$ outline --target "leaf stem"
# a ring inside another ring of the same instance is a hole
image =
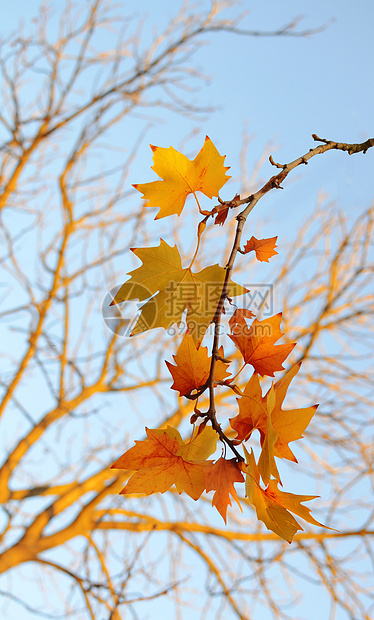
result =
[[[206,222],[210,216],[211,215],[207,215],[203,220],[199,222],[197,234],[197,245],[196,249],[189,266],[188,269],[191,269],[192,265],[195,260],[199,250],[201,239],[201,237],[206,227]]]

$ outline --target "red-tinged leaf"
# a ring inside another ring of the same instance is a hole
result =
[[[226,524],[227,506],[231,505],[230,494],[242,510],[234,486],[234,482],[243,482],[244,478],[236,459],[227,460],[221,457],[214,465],[205,471],[206,489],[207,492],[214,490],[212,505],[216,507]]]
[[[223,225],[225,222],[227,218],[229,210],[229,206],[222,206],[222,208],[217,208],[218,213],[217,214],[215,218],[214,224],[217,225]]]
[[[265,319],[261,321],[255,319],[250,327],[242,324],[236,324],[233,329],[230,337],[241,352],[243,356],[245,364],[251,364],[254,368],[256,372],[262,376],[266,375],[273,377],[275,372],[284,370],[283,363],[297,343],[276,345],[274,344],[284,335],[280,329],[280,325],[282,314],[278,313],[277,315]]]
[[[234,312],[229,321],[229,326],[232,333],[235,326],[242,326],[244,329],[247,325],[245,318],[254,318],[255,316],[249,309],[243,308],[237,308]]]
[[[121,494],[143,493],[149,495],[156,492],[165,493],[174,483],[179,493],[184,491],[192,498],[197,500],[205,488],[205,470],[213,465],[213,461],[206,461],[207,456],[215,451],[217,436],[211,427],[205,427],[203,431],[195,436],[192,441],[185,443],[176,429],[169,427],[165,429],[146,429],[148,439],[141,441],[135,441],[136,445],[125,453],[113,464],[111,468],[136,470],[126,485],[122,490]],[[212,432],[216,438],[212,442]]]
[[[258,240],[253,235],[244,247],[244,254],[248,253],[255,250],[256,257],[258,261],[265,262],[269,262],[269,258],[279,253],[275,251],[277,236],[272,238],[262,239]]]
[[[237,432],[237,441],[247,441],[255,428],[264,433],[266,432],[266,420],[267,414],[266,409],[266,405],[263,401],[262,392],[259,380],[258,374],[254,373],[244,389],[242,397],[237,399],[239,407],[239,414],[229,420],[233,430]]]
[[[206,384],[210,373],[211,357],[208,357],[206,346],[197,348],[191,335],[187,331],[180,345],[176,355],[173,356],[176,366],[166,361],[166,364],[174,380],[174,382],[171,388],[178,391],[180,396],[188,394]],[[217,359],[215,367],[215,381],[224,381],[229,375],[226,369],[228,365]],[[224,352],[222,346],[219,351],[219,356],[224,357]]]

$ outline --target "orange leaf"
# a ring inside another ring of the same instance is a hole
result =
[[[211,357],[208,357],[207,351],[207,347],[201,347],[197,348],[191,335],[187,331],[178,349],[177,354],[173,356],[176,366],[166,361],[167,366],[174,380],[174,382],[171,388],[179,391],[180,395],[188,394],[193,390],[197,390],[207,382],[210,373]],[[224,381],[229,374],[226,370],[227,364],[217,359],[215,367],[215,381]],[[225,357],[222,346],[218,352],[221,357]]]
[[[274,406],[271,411],[271,424],[277,436],[274,446],[274,456],[297,462],[296,458],[289,447],[289,442],[301,439],[318,406],[314,405],[309,407],[287,410],[283,410],[282,406],[290,383],[301,367],[301,362],[290,370],[273,386],[275,399]],[[244,389],[242,397],[237,399],[239,407],[239,414],[230,420],[230,425],[237,433],[236,440],[241,441],[246,441],[255,429],[260,430],[262,446],[269,431],[267,416],[267,401],[270,390],[263,398],[258,376],[255,372]]]
[[[237,433],[237,441],[247,441],[255,428],[265,434],[266,430],[266,404],[264,404],[258,374],[254,373],[244,389],[242,397],[237,399],[239,407],[239,414],[229,420],[231,426]]]
[[[256,429],[260,432],[262,449],[258,465],[261,476],[265,484],[269,483],[270,474],[280,481],[280,477],[276,465],[274,457],[276,455],[274,447],[278,436],[273,424],[272,417],[272,412],[274,408],[274,393],[272,403],[269,395],[263,398],[258,375],[254,373],[245,388],[242,397],[237,399],[239,407],[239,414],[235,417],[230,419],[230,425],[237,433],[236,440],[243,441],[247,440]],[[268,394],[272,394],[270,389]]]
[[[245,364],[251,364],[257,373],[261,375],[274,376],[274,372],[285,369],[282,364],[288,356],[294,347],[296,343],[290,344],[274,345],[284,335],[280,329],[280,325],[282,314],[278,313],[277,315],[265,319],[261,321],[255,319],[250,327],[243,323],[234,325],[230,337],[241,352],[243,356]]]
[[[258,463],[258,469],[264,484],[268,484],[270,480],[270,476],[272,476],[279,482],[281,482],[278,470],[275,461],[275,455],[274,448],[278,435],[272,423],[271,414],[275,404],[275,396],[273,384],[266,397],[266,431],[264,437],[262,435],[262,448]]]
[[[174,214],[180,215],[188,195],[198,191],[210,198],[218,195],[220,189],[231,177],[225,174],[229,168],[223,165],[225,157],[220,155],[211,140],[207,136],[204,145],[196,157],[192,161],[172,147],[164,148],[152,146],[154,164],[152,168],[163,180],[142,184],[135,184],[134,187],[143,194],[147,207],[158,207],[159,211],[155,219],[159,219]]]
[[[277,236],[272,238],[262,239],[258,240],[253,235],[244,247],[244,254],[248,253],[254,250],[256,255],[257,260],[264,262],[269,262],[269,258],[279,253],[275,251]]]
[[[246,494],[250,502],[256,509],[257,518],[263,522],[267,528],[291,544],[294,535],[298,530],[303,531],[303,529],[289,511],[299,516],[311,524],[329,529],[332,529],[320,523],[313,518],[310,513],[310,509],[302,505],[302,502],[309,501],[319,496],[299,495],[283,492],[278,489],[278,484],[275,480],[271,480],[267,488],[262,490],[259,482],[260,478],[259,472],[252,450],[250,454],[244,448],[246,456]]]
[[[279,381],[274,384],[275,396],[275,406],[271,414],[273,426],[278,435],[275,445],[275,453],[278,457],[297,462],[296,458],[290,449],[287,443],[303,438],[302,434],[309,424],[318,406],[314,405],[309,407],[287,410],[281,408],[291,381],[301,368],[301,362],[289,370]]]
[[[206,491],[214,490],[215,492],[213,496],[212,503],[217,509],[226,523],[227,505],[231,506],[230,493],[242,511],[234,486],[234,482],[243,482],[244,478],[242,474],[239,466],[235,458],[228,460],[221,457],[214,465],[205,471]]]
[[[244,328],[248,327],[244,318],[252,318],[256,316],[248,309],[244,308],[237,308],[234,312],[229,321],[229,326],[232,333],[235,326],[241,326]]]
[[[111,468],[136,470],[120,494],[142,493],[149,495],[156,492],[165,493],[174,483],[179,493],[184,491],[196,501],[205,489],[205,472],[207,468],[212,466],[213,462],[204,460],[216,449],[217,435],[211,427],[207,427],[190,442],[185,443],[176,429],[170,427],[162,430],[146,429],[148,439],[135,442],[135,446],[122,455],[112,466]]]

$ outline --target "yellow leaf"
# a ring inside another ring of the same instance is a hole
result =
[[[184,460],[193,461],[198,461],[207,459],[212,454],[215,452],[217,444],[218,436],[215,430],[210,426],[205,426],[201,431],[199,426],[194,433],[191,441],[184,444],[180,450],[179,455],[183,456]]]
[[[196,157],[192,161],[172,147],[164,148],[152,146],[154,164],[152,168],[163,180],[142,184],[135,184],[134,187],[143,194],[147,207],[156,207],[160,209],[155,219],[159,219],[174,214],[180,215],[188,195],[192,193],[201,192],[210,198],[217,196],[220,189],[231,177],[225,174],[229,168],[223,165],[225,157],[220,155],[211,140],[207,136],[204,145]]]
[[[265,525],[269,529],[291,544],[294,535],[298,530],[303,531],[303,529],[289,511],[293,512],[311,524],[331,529],[315,520],[310,513],[310,509],[302,505],[302,502],[309,501],[319,496],[297,495],[283,492],[278,489],[278,484],[275,480],[271,480],[267,488],[263,490],[259,484],[260,476],[254,457],[253,450],[249,454],[244,447],[246,458],[246,494],[250,502],[255,507],[257,516]]]
[[[210,266],[197,273],[188,268],[183,269],[181,265],[181,259],[177,246],[171,247],[161,238],[159,246],[155,247],[133,249],[134,254],[141,259],[143,264],[138,268],[130,272],[131,279],[123,284],[111,304],[116,304],[127,300],[136,299],[140,301],[150,298],[143,306],[138,320],[131,333],[132,336],[152,328],[161,327],[168,329],[174,323],[179,323],[185,309],[187,309],[187,326],[196,344],[200,343],[208,327],[213,319],[221,293],[226,273],[225,269],[217,265]],[[246,293],[248,290],[230,280],[228,296],[233,297]]]

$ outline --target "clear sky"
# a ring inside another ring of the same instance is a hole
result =
[[[184,150],[193,154],[201,147],[205,134],[209,135],[221,154],[227,155],[227,163],[239,176],[239,157],[244,133],[252,136],[247,155],[247,164],[250,171],[268,143],[272,144],[274,158],[284,163],[293,160],[315,146],[310,134],[316,133],[323,138],[346,142],[360,142],[374,135],[374,47],[373,42],[374,2],[367,0],[315,0],[311,2],[268,0],[238,2],[237,9],[227,9],[227,16],[248,10],[248,15],[241,21],[240,28],[260,31],[276,29],[303,14],[298,29],[304,30],[326,26],[322,31],[306,38],[248,37],[225,33],[213,34],[205,39],[206,43],[195,56],[194,66],[208,76],[208,81],[195,96],[199,105],[216,108],[198,120],[161,112],[155,114],[160,121],[151,126],[134,167],[133,183],[154,180],[148,143],[166,147],[184,145]],[[320,159],[315,158],[304,168],[298,170],[286,192],[274,192],[264,200],[260,210],[267,209],[262,224],[263,236],[278,234],[280,244],[292,237],[293,232],[313,209],[320,189],[324,190],[351,215],[373,200],[373,155],[349,157],[346,153],[332,152]],[[0,35],[3,39],[22,22],[26,32],[30,26],[30,20],[39,12],[39,0],[20,0],[10,2],[3,0],[1,10]],[[154,29],[163,27],[178,10],[181,2],[138,0],[132,4],[134,14],[146,13],[145,31],[150,39]],[[312,588],[306,595],[303,616],[304,620],[314,620],[317,607],[310,608],[315,594]],[[327,599],[320,597],[321,620],[327,617]],[[260,173],[265,178],[274,173],[267,162]],[[29,620],[35,616],[22,609],[22,620]],[[142,122],[134,120],[132,130],[135,136]],[[119,11],[123,10],[131,3],[118,1]],[[114,139],[123,145],[127,137],[118,135]],[[160,616],[164,612],[161,599],[158,604]],[[49,5],[57,8],[60,3],[56,0]],[[260,213],[254,213],[255,222],[260,218]],[[201,0],[200,4],[210,5],[206,0]]]
[[[331,139],[349,142],[361,141],[370,135],[373,125],[373,60],[372,25],[374,21],[374,3],[364,0],[353,3],[347,0],[316,0],[312,3],[293,1],[264,0],[255,2],[245,1],[237,4],[237,9],[224,11],[222,15],[239,14],[239,8],[249,12],[241,23],[241,28],[264,30],[275,29],[302,15],[298,29],[308,29],[326,25],[325,30],[307,38],[249,38],[228,33],[212,34],[195,57],[194,66],[208,76],[209,81],[196,96],[196,103],[217,108],[200,122],[168,114],[162,124],[154,124],[149,133],[149,142],[162,146],[177,145],[185,141],[196,128],[200,133],[189,140],[185,148],[193,150],[199,149],[203,134],[208,134],[222,154],[226,154],[232,166],[237,165],[244,130],[253,137],[248,154],[248,167],[255,163],[267,143],[272,142],[277,148],[277,154],[282,161],[290,161],[313,146],[312,133]],[[306,171],[298,171],[309,187],[318,185],[341,199],[347,208],[353,208],[352,200],[364,200],[366,190],[361,182],[355,182],[356,174],[363,176],[370,173],[370,164],[365,165],[365,157],[348,162],[345,154],[331,153],[320,162],[316,158]],[[181,2],[137,0],[132,13],[148,15],[143,30],[149,35],[162,28],[177,11]],[[13,3],[7,3],[0,25],[3,38],[22,21],[26,32],[41,3],[37,0],[20,0]],[[303,215],[303,208],[292,211],[292,221],[297,214]],[[282,218],[293,209],[289,204],[287,210],[282,208]],[[150,152],[144,144],[144,155],[150,162]],[[269,197],[270,202],[280,200],[278,195]],[[49,2],[51,8],[60,6],[58,2]]]

